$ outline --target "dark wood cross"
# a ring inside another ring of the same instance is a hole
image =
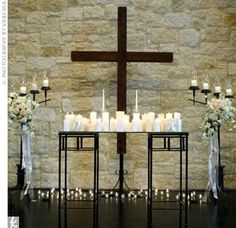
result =
[[[85,51],[71,51],[71,61],[85,61],[108,62],[117,62],[117,110],[126,112],[127,94],[127,78],[126,74],[127,70],[127,62],[173,62],[173,53],[167,52],[127,52],[127,11],[126,7],[118,7],[118,51],[114,52]],[[117,136],[117,152],[122,154],[126,153],[126,134],[120,132]]]
[[[118,7],[118,51],[114,52],[83,51],[72,51],[71,56],[71,60],[74,61],[112,62],[117,62],[117,110],[126,112],[127,94],[127,75],[126,77],[127,69],[127,62],[173,62],[173,53],[167,52],[127,52],[127,11],[126,7]],[[119,190],[121,194],[123,191],[124,176],[123,163],[124,155],[126,152],[126,133],[117,133],[117,152],[120,156],[119,167]]]

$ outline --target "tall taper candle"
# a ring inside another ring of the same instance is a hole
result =
[[[138,110],[138,91],[136,89],[136,93],[135,106],[135,111],[137,114]]]
[[[105,109],[105,92],[103,88],[102,95],[102,110],[104,113]]]

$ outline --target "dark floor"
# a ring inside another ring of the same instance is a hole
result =
[[[99,228],[142,228],[147,227],[147,202],[145,198],[131,199],[125,198],[120,201],[119,199],[114,197],[109,199],[101,198],[99,200]],[[192,203],[188,215],[188,227],[193,228],[236,228],[236,191],[228,191],[227,196],[223,198],[216,203],[212,202],[206,204],[198,202]],[[51,202],[39,200],[37,194],[35,194],[36,202],[29,202],[25,199],[20,201],[16,193],[12,198],[15,206],[11,209],[9,206],[9,216],[19,216],[20,220],[20,228],[58,228],[58,209],[56,197],[53,198]],[[62,228],[66,227],[71,228],[88,228],[93,227],[93,214],[91,210],[67,209],[67,227],[64,223],[64,209],[62,209]],[[165,211],[153,211],[153,227],[168,228],[172,228],[179,227],[180,222],[179,211],[163,210]],[[158,205],[167,208],[171,204],[173,207],[173,203],[161,203],[164,205]],[[175,198],[176,193],[170,193],[170,197]],[[184,212],[182,218],[184,222]],[[179,204],[174,203],[176,207]]]

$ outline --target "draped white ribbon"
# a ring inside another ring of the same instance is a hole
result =
[[[22,169],[25,169],[25,183],[23,195],[25,195],[29,193],[30,196],[33,197],[33,193],[32,176],[32,162],[30,144],[30,132],[28,131],[22,131],[22,149],[23,153],[22,162]]]
[[[213,131],[210,138],[209,152],[208,167],[208,173],[209,179],[205,193],[204,192],[203,202],[207,202],[207,200],[209,196],[210,191],[212,190],[213,196],[214,198],[218,199],[218,195],[217,190],[219,189],[218,180],[218,162],[219,148],[216,131],[214,129]]]

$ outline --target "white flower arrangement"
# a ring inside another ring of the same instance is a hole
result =
[[[225,124],[234,122],[234,114],[236,113],[236,109],[232,105],[232,101],[228,98],[223,97],[225,96],[220,96],[219,99],[213,98],[212,98],[210,102],[209,100],[206,106],[206,111],[203,119],[201,129],[202,127],[203,134],[203,138],[207,138],[209,136],[215,131],[217,130],[218,126],[224,126]]]
[[[38,106],[38,105],[39,104],[32,100],[32,99],[29,95],[23,96],[19,96],[19,95],[15,93],[11,93],[10,97],[8,99],[8,120],[9,124],[12,124],[14,122],[20,123],[23,131],[32,130],[33,126],[33,121],[35,117],[33,113],[33,109]]]

